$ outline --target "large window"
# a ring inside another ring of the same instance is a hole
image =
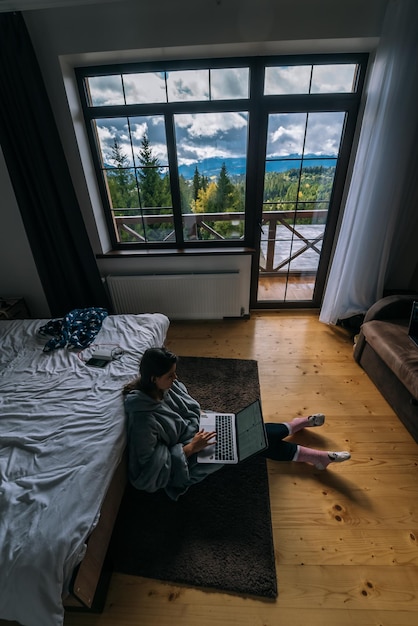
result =
[[[295,57],[268,57],[132,64],[78,68],[76,73],[85,121],[111,239],[115,249],[148,250],[197,248],[214,249],[251,247],[259,257],[257,282],[262,287],[256,299],[293,300],[288,294],[289,276],[298,277],[305,294],[300,299],[318,301],[318,288],[325,275],[338,216],[365,74],[367,55],[350,54]],[[281,294],[272,296],[270,278],[285,278]]]
[[[254,245],[254,226],[262,221],[260,212],[275,210],[300,211],[328,207],[345,127],[348,101],[358,102],[359,80],[364,59],[350,56],[336,58],[288,59],[278,58],[125,65],[77,69],[77,74],[86,122],[112,241],[115,247],[142,248],[224,245]],[[262,177],[264,190],[259,186]]]

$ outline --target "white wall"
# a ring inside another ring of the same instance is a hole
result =
[[[33,258],[20,213],[16,201],[9,175],[5,163],[3,153],[0,146],[0,162],[1,218],[2,226],[0,230],[0,297],[7,298],[18,296],[24,296],[31,315],[35,317],[50,318],[50,313]]]
[[[74,81],[73,67],[109,61],[239,55],[286,53],[366,51],[373,49],[377,44],[387,0],[258,0],[160,0],[115,1],[79,6],[25,11],[24,16],[39,61],[93,249],[97,253],[108,252],[109,242],[106,232]],[[224,270],[241,266],[249,285],[248,258],[223,256]],[[192,257],[193,269],[219,269],[219,261],[205,257]],[[123,273],[122,262],[117,258],[99,262],[100,271],[110,273]],[[165,265],[174,272],[190,260],[166,258],[158,261],[158,268]],[[15,273],[16,257],[14,249],[9,249],[5,260]],[[0,275],[0,293],[5,284]],[[0,177],[5,164],[0,161]],[[16,214],[16,202],[11,213]],[[40,287],[39,300],[44,295]]]

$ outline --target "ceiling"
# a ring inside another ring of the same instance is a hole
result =
[[[121,0],[0,0],[0,12],[24,11],[40,9],[50,9],[64,7],[87,5],[98,4],[102,4],[106,2],[117,2]]]

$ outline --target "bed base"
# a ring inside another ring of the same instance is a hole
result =
[[[125,453],[115,472],[102,505],[99,521],[88,539],[86,553],[82,561],[77,567],[74,573],[70,593],[63,601],[65,611],[76,611],[101,612],[104,606],[112,572],[112,568],[107,558],[107,553],[113,529],[127,482],[127,457]]]

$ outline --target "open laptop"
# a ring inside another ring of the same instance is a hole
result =
[[[418,347],[418,301],[413,301],[410,318],[408,333],[409,336]]]
[[[247,459],[264,450],[268,447],[267,437],[262,413],[260,400],[257,400],[235,414],[210,411],[202,412],[200,422],[200,428],[206,431],[216,431],[216,442],[198,453],[197,459],[198,463],[212,463],[235,464]]]

